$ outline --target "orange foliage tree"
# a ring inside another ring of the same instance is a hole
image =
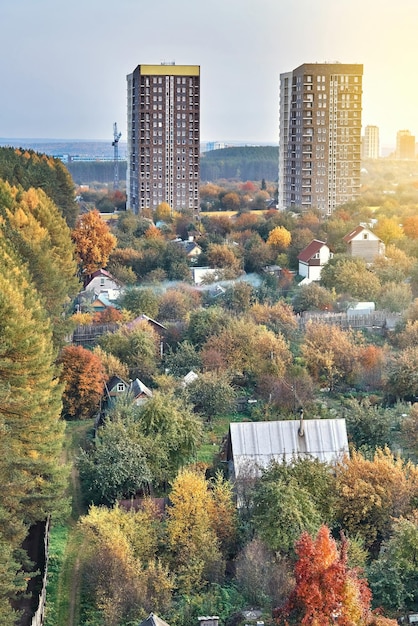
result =
[[[101,268],[106,267],[110,254],[116,245],[116,237],[111,233],[107,224],[101,217],[96,209],[80,216],[72,233],[72,238],[76,247],[76,252],[81,266],[82,274],[86,277]]]
[[[381,621],[370,611],[371,593],[366,580],[360,578],[357,570],[349,568],[347,562],[347,540],[343,537],[339,548],[327,526],[323,525],[314,539],[307,532],[303,533],[296,545],[296,552],[298,559],[295,565],[296,585],[284,607],[275,611],[277,624],[287,625],[292,623],[302,626],[329,626],[334,623],[343,626],[365,626],[383,624],[396,626],[396,621],[388,620]]]
[[[62,351],[58,361],[62,368],[60,380],[65,385],[63,395],[63,415],[71,419],[91,419],[99,409],[100,401],[102,395],[106,376],[100,358],[96,355],[81,346],[65,346]]]

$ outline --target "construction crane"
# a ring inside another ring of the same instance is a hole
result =
[[[121,134],[117,129],[117,125],[116,121],[113,125],[113,135],[114,139],[113,140],[112,145],[114,149],[114,180],[113,187],[115,190],[119,188],[119,162],[118,145]]]

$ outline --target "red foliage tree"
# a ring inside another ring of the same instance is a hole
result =
[[[98,356],[81,346],[65,346],[62,351],[58,361],[61,366],[60,382],[64,382],[63,405],[63,415],[71,419],[91,419],[98,410],[104,387],[104,382],[106,377],[102,363]]]
[[[287,625],[292,623],[304,626],[329,626],[334,623],[343,626],[366,626],[379,623],[376,616],[370,612],[371,594],[366,580],[359,578],[357,571],[349,568],[347,564],[347,540],[343,537],[339,549],[327,526],[322,526],[314,540],[307,532],[303,533],[296,545],[297,561],[295,567],[296,585],[287,602],[281,609],[276,609],[275,616],[278,624]],[[388,625],[397,623],[387,620]]]

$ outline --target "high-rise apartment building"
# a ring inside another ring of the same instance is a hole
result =
[[[278,196],[280,208],[301,207],[307,209],[315,206],[330,215],[338,205],[357,197],[360,185],[362,89],[363,64],[314,63],[302,65],[292,71],[280,75],[280,120]]]
[[[368,159],[376,159],[380,157],[379,127],[373,125],[369,125],[365,127],[364,134],[362,142],[362,154],[363,158]]]
[[[200,67],[195,65],[176,65],[173,63],[157,65],[138,65],[134,71],[127,76],[128,99],[127,160],[127,207],[137,214],[145,208],[155,209],[161,202],[167,202],[173,210],[192,210],[196,215],[199,211],[200,145]]]
[[[410,160],[415,159],[416,150],[415,143],[415,136],[413,136],[409,130],[401,130],[397,132],[396,145],[396,158],[403,160]]]

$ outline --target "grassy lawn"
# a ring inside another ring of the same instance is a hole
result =
[[[223,416],[219,416],[213,419],[211,423],[205,425],[204,438],[203,442],[198,451],[197,460],[200,462],[211,464],[213,462],[214,458],[219,452],[222,441],[226,438],[229,428],[229,424],[232,422],[239,422],[248,420],[248,415],[238,413],[234,413]]]

